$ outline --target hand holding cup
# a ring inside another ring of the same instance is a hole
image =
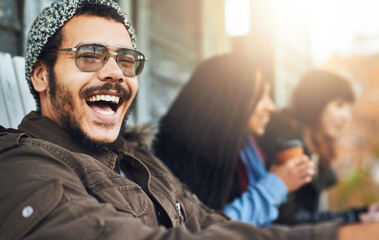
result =
[[[278,176],[284,183],[286,185],[289,192],[296,190],[305,184],[311,182],[312,178],[315,173],[315,164],[309,160],[308,156],[304,155],[302,146],[301,141],[297,140],[295,141],[291,140],[284,143],[281,150],[277,155],[278,165],[271,166],[270,172]]]
[[[290,140],[284,141],[279,144],[278,149],[276,156],[279,165],[283,164],[289,160],[294,158],[295,157],[304,155],[303,146],[302,141],[301,141],[297,139],[294,139]]]

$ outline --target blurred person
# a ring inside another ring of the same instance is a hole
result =
[[[255,136],[263,134],[275,106],[270,96],[270,85],[265,82],[260,73],[248,58],[232,54],[227,54],[214,57],[200,64],[188,82],[183,88],[166,114],[160,121],[160,127],[154,148],[157,156],[169,166],[176,176],[190,187],[206,205],[223,211],[231,218],[258,226],[265,226],[271,224],[278,216],[278,206],[286,200],[287,192],[295,190],[312,179],[314,164],[304,155],[295,158],[283,165],[272,167],[270,171],[266,170],[265,163],[255,142]]]
[[[351,109],[355,99],[354,91],[350,82],[341,76],[331,72],[323,70],[311,70],[303,76],[299,83],[295,88],[292,95],[292,99],[290,107],[274,113],[272,118],[267,127],[266,132],[258,141],[269,166],[276,165],[278,160],[276,156],[282,143],[289,140],[297,139],[302,141],[304,151],[317,165],[317,172],[312,181],[293,193],[289,195],[287,202],[280,206],[280,213],[277,222],[285,224],[313,223],[337,218],[342,220],[344,224],[358,222],[360,221],[360,215],[368,211],[368,207],[357,208],[340,212],[324,211],[318,211],[321,192],[337,184],[337,179],[336,174],[331,165],[332,161],[336,158],[336,141],[341,132],[350,121],[352,116]]]

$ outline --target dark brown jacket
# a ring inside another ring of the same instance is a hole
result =
[[[0,129],[0,239],[131,239],[135,240],[144,239],[262,239],[336,239],[337,222],[314,226],[305,226],[291,229],[278,226],[262,229],[258,229],[243,223],[228,221],[223,215],[205,207],[171,174],[167,168],[140,143],[124,141],[117,152],[107,151],[96,153],[85,150],[80,143],[71,138],[66,131],[47,118],[33,112],[25,117],[18,130]],[[127,179],[118,173],[121,168],[127,175]]]

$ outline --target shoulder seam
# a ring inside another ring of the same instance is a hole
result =
[[[32,145],[39,146],[43,148],[51,153],[60,160],[66,164],[78,174],[79,173],[78,168],[72,165],[73,164],[69,161],[68,160],[66,156],[64,156],[63,152],[58,149],[54,146],[56,145],[52,143],[48,143],[48,145],[44,140],[29,138],[27,139],[23,139],[20,143],[20,144],[25,145],[29,144]]]

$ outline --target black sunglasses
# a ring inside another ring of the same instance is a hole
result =
[[[125,76],[131,77],[139,75],[143,70],[145,61],[147,61],[143,53],[133,49],[123,48],[119,48],[117,52],[113,52],[109,51],[108,47],[104,45],[98,44],[81,44],[74,48],[67,48],[56,50],[57,51],[66,51],[75,52],[75,63],[78,68],[83,71],[88,72],[92,72],[100,70],[106,63],[109,58],[109,55],[116,55],[116,61]]]

